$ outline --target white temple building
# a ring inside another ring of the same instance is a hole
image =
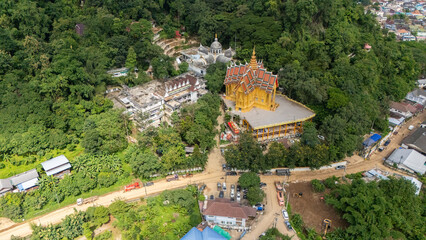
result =
[[[201,44],[198,48],[193,48],[181,51],[181,55],[176,60],[179,65],[182,61],[186,61],[189,65],[189,70],[194,72],[199,75],[205,75],[207,67],[211,64],[218,62],[226,63],[231,61],[233,56],[235,55],[235,50],[229,48],[223,51],[221,43],[219,42],[216,33],[214,42],[209,46],[211,47],[206,47]]]

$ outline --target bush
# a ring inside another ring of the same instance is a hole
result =
[[[112,185],[117,181],[117,177],[113,173],[101,172],[98,176],[98,185],[101,187],[108,187]]]
[[[325,191],[325,187],[323,183],[319,180],[317,179],[315,179],[311,181],[312,186],[314,191],[317,192],[323,192]]]
[[[4,169],[6,166],[4,163],[0,163],[0,169]]]
[[[356,179],[360,179],[364,176],[362,176],[362,172],[357,172],[359,173],[348,174],[345,176],[346,178],[354,180]]]
[[[331,189],[335,189],[336,187],[336,181],[340,180],[339,179],[338,177],[334,176],[331,177],[324,180],[324,184],[327,188]]]

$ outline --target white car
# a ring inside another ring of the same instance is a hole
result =
[[[287,211],[283,209],[282,212],[283,217],[285,221],[288,221],[289,220],[289,216]]]
[[[241,199],[240,192],[237,192],[237,202],[240,202]]]
[[[235,197],[235,194],[234,189],[231,189],[231,192],[230,197],[233,198]]]

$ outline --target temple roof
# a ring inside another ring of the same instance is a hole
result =
[[[238,65],[233,65],[227,68],[227,72],[225,77],[224,84],[227,85],[233,83],[239,83],[238,86],[243,88],[245,94],[247,94],[254,90],[255,87],[258,87],[264,90],[268,93],[272,93],[274,86],[278,86],[278,77],[271,72],[268,72],[263,66],[262,62],[251,61],[250,64]],[[252,64],[257,64],[257,70],[253,70]]]

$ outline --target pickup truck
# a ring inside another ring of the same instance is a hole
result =
[[[178,180],[179,180],[179,178],[177,174],[173,175],[171,175],[166,177],[167,182]]]
[[[279,181],[275,181],[276,190],[278,191],[282,191],[283,189],[281,183]]]
[[[98,196],[92,196],[94,197],[90,197],[85,199],[81,198],[77,199],[77,205],[79,205],[79,206],[84,204],[91,203],[97,200],[98,198]]]

